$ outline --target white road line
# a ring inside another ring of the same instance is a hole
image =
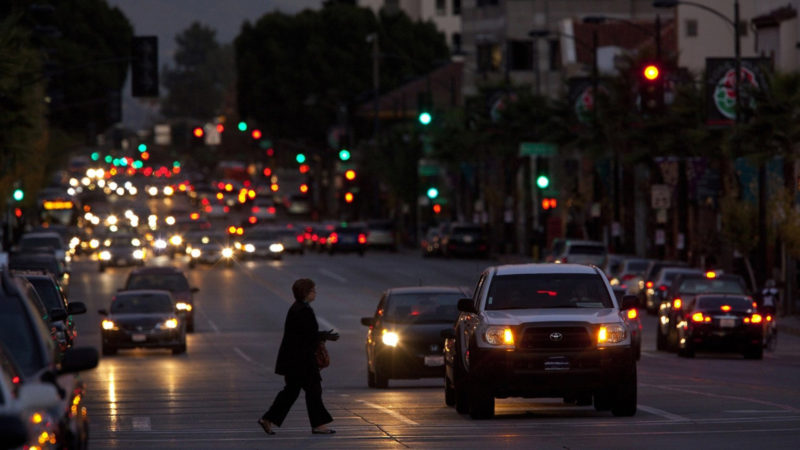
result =
[[[648,413],[662,417],[672,421],[679,422],[687,422],[691,420],[687,418],[676,414],[675,414],[656,408],[644,405],[638,404],[637,408]]]
[[[725,410],[722,412],[727,413],[740,414],[763,413],[790,413],[793,411],[783,410]]]
[[[783,410],[794,412],[800,411],[800,409],[791,406],[758,399],[738,396],[720,394],[716,394],[708,392],[688,389],[672,388],[665,386],[640,383],[640,386],[644,386],[658,388],[673,391],[699,395],[716,398],[743,401],[777,408]]]
[[[357,400],[367,406],[377,409],[396,418],[397,419],[407,424],[416,426],[420,424],[394,411],[379,405],[374,404],[363,400]]]
[[[250,363],[254,363],[255,361],[249,357],[241,350],[237,347],[234,347],[234,351],[241,357],[245,360]]]
[[[214,322],[209,319],[208,321],[209,325],[215,333],[220,333],[219,329],[218,328]]]
[[[132,417],[132,425],[133,431],[151,431],[151,422],[149,417]]]
[[[347,283],[347,279],[341,276],[326,269],[322,268],[321,267],[320,272],[321,273],[327,276],[343,283]]]

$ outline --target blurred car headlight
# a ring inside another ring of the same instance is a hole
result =
[[[69,247],[74,249],[75,248],[79,245],[81,241],[80,238],[76,237],[72,237],[69,243]]]
[[[226,247],[222,249],[222,256],[225,258],[232,258],[234,253],[232,248],[228,247]]]
[[[176,308],[181,311],[192,311],[193,308],[191,304],[184,302],[177,302],[176,304]]]
[[[178,326],[178,320],[175,318],[172,318],[168,319],[162,323],[158,324],[156,328],[163,329],[176,329]]]
[[[104,319],[101,324],[102,328],[105,330],[115,330],[117,329],[116,325],[112,320]]]
[[[487,343],[498,346],[514,346],[514,333],[510,326],[490,326],[485,330],[484,336]]]
[[[99,257],[100,260],[107,261],[111,259],[111,254],[109,251],[105,250],[104,250],[100,252]]]
[[[245,252],[251,253],[255,252],[255,247],[253,244],[247,243],[249,244],[245,244],[244,247]]]
[[[152,186],[148,188],[147,191],[150,196],[157,196],[158,194],[158,188],[154,186]]]
[[[183,243],[182,238],[180,235],[172,235],[174,236],[170,237],[169,242],[174,246],[179,246]]]
[[[381,339],[384,345],[395,347],[399,344],[399,335],[395,332],[388,331],[384,328]]]
[[[166,224],[171,226],[175,224],[176,223],[176,219],[172,216],[169,216],[165,218],[165,222]]]
[[[167,243],[165,240],[161,239],[157,239],[154,244],[154,246],[158,249],[164,249],[167,247]]]
[[[202,254],[201,250],[198,248],[193,248],[190,253],[191,257],[195,258],[199,258]]]
[[[96,249],[99,247],[100,243],[98,239],[91,239],[89,243],[90,248],[92,249]]]
[[[106,220],[106,222],[110,225],[114,225],[118,222],[118,218],[114,215],[109,215]]]
[[[144,251],[141,249],[137,249],[133,251],[133,257],[136,259],[144,259]]]
[[[274,243],[269,246],[269,250],[274,253],[279,253],[284,251],[284,247],[282,244],[278,243]]]
[[[165,186],[163,190],[164,195],[166,196],[170,196],[174,194],[174,189],[170,186]]]
[[[624,342],[627,335],[625,327],[621,324],[604,324],[599,327],[597,333],[597,340],[598,344],[616,344]]]

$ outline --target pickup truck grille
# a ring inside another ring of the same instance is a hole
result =
[[[577,326],[570,327],[548,326],[546,327],[530,327],[525,329],[521,340],[520,347],[524,349],[583,349],[591,347],[593,344],[592,340],[586,328]]]

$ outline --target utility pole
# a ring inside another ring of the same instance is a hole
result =
[[[367,37],[367,41],[372,43],[372,66],[374,105],[374,120],[373,139],[377,142],[377,138],[379,131],[379,63],[380,55],[379,51],[378,34],[376,32],[371,34]]]

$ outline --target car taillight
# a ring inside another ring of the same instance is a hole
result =
[[[276,210],[277,209],[273,206],[272,206],[268,208],[268,213],[271,214],[275,214]]]
[[[227,206],[224,206],[223,210],[226,214],[227,213],[230,211],[230,208]]]
[[[260,208],[257,206],[253,206],[251,209],[252,213],[255,214],[259,212]]]
[[[638,312],[634,307],[633,309],[629,309],[627,312],[627,315],[628,319],[636,319],[638,316]]]
[[[650,289],[653,288],[654,284],[652,281],[648,281],[645,283],[645,287]]]
[[[338,242],[338,235],[335,233],[331,233],[328,238],[328,242],[329,242],[332,244],[334,244]]]
[[[706,316],[701,312],[695,312],[691,317],[692,321],[695,322],[710,322],[712,317]]]
[[[635,275],[633,274],[627,274],[622,277],[623,282],[631,279],[635,277]]]
[[[358,243],[361,244],[366,244],[367,240],[366,235],[362,233],[358,235]]]
[[[752,316],[750,317],[745,317],[744,319],[744,323],[760,324],[763,320],[763,317],[759,314],[755,313],[757,314],[752,314]]]
[[[661,291],[666,291],[667,289],[667,287],[665,285],[661,285],[657,288]]]
[[[673,300],[672,307],[674,309],[681,309],[682,305],[682,300],[679,298],[677,298]]]
[[[302,243],[304,240],[304,235],[300,234],[302,235],[297,235],[297,237],[296,238],[299,243]]]
[[[767,315],[766,317],[766,321],[769,322],[770,322],[774,319],[773,318],[771,315]]]

